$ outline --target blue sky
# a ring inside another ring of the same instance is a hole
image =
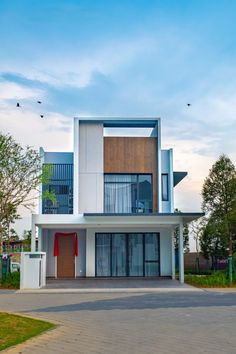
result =
[[[174,147],[175,169],[188,170],[189,174],[185,181],[176,188],[176,206],[183,210],[194,210],[200,208],[200,192],[202,183],[211,165],[222,152],[227,153],[236,164],[236,23],[235,18],[236,4],[234,0],[165,0],[160,1],[144,0],[109,1],[51,0],[44,1],[24,0],[0,0],[0,128],[5,132],[9,132],[20,142],[38,147],[42,145],[49,150],[68,150],[72,149],[71,129],[72,117],[81,115],[150,116],[162,117],[163,147]],[[19,110],[14,106],[18,100],[23,107]],[[42,105],[36,104],[38,99],[42,100]],[[40,119],[41,112],[45,115],[45,119]],[[189,101],[192,105],[187,107]]]

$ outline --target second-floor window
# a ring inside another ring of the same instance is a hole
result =
[[[50,164],[51,168],[51,174],[50,179],[48,184],[43,184],[43,191],[48,190],[49,192],[53,192],[56,198],[56,202],[53,204],[51,200],[43,199],[43,206],[42,210],[43,214],[73,214],[73,164]]]
[[[104,209],[105,213],[152,213],[152,174],[104,174]]]

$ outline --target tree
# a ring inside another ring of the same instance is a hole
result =
[[[40,154],[30,147],[28,145],[25,149],[12,138],[9,134],[5,135],[0,132],[0,253],[1,255],[3,236],[7,226],[9,230],[9,225],[17,217],[17,208],[21,205],[28,209],[32,210],[34,205],[34,201],[37,196],[37,188],[41,182],[45,183],[50,177],[51,170],[50,165],[42,168]]]
[[[23,239],[23,243],[24,251],[30,251],[31,241],[31,234],[32,234],[31,230],[24,230],[23,237],[24,241]]]
[[[201,250],[203,255],[207,260],[211,259],[212,267],[212,269],[216,270],[218,265],[218,260],[227,257],[227,241],[225,237],[223,237],[221,229],[219,227],[219,223],[216,223],[213,219],[209,219],[205,226],[203,226],[202,231],[200,238],[200,242]]]
[[[190,251],[189,244],[189,229],[188,224],[184,224],[183,227],[183,240],[184,252],[186,253]],[[175,249],[177,250],[179,246],[178,247],[179,239],[178,228],[176,228],[174,234],[174,239]],[[174,212],[177,213],[181,213],[181,211],[176,208]]]
[[[222,245],[224,238],[228,249],[229,260],[232,266],[232,257],[235,245],[235,234],[236,210],[236,172],[235,167],[229,158],[225,155],[221,155],[214,165],[212,167],[207,178],[205,179],[202,191],[203,203],[203,209],[207,215],[210,223],[205,235],[211,235],[217,231],[217,236],[221,238]],[[232,282],[232,267],[230,270],[230,282]]]
[[[201,238],[204,226],[205,226],[206,222],[205,218],[200,218],[200,219],[192,221],[189,226],[190,234],[192,235],[195,242],[196,250],[196,255],[197,253],[196,260],[196,269],[197,273],[200,273],[200,249],[199,245]]]

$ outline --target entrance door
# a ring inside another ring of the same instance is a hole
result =
[[[59,250],[57,258],[57,277],[60,278],[74,278],[75,276],[75,266],[74,245],[74,236],[72,235],[68,235],[64,236],[59,234],[58,239],[58,246]]]

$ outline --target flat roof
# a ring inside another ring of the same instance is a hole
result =
[[[75,119],[77,119],[82,123],[103,123],[105,127],[109,128],[116,127],[114,128],[121,127],[141,127],[154,128],[156,125],[159,120],[160,122],[160,118],[156,117],[75,117]]]
[[[149,218],[153,217],[157,217],[161,218],[166,217],[173,217],[171,218],[182,217],[186,222],[190,222],[194,220],[204,216],[206,214],[202,212],[179,212],[177,213],[84,213],[84,217],[111,217],[149,217]]]

